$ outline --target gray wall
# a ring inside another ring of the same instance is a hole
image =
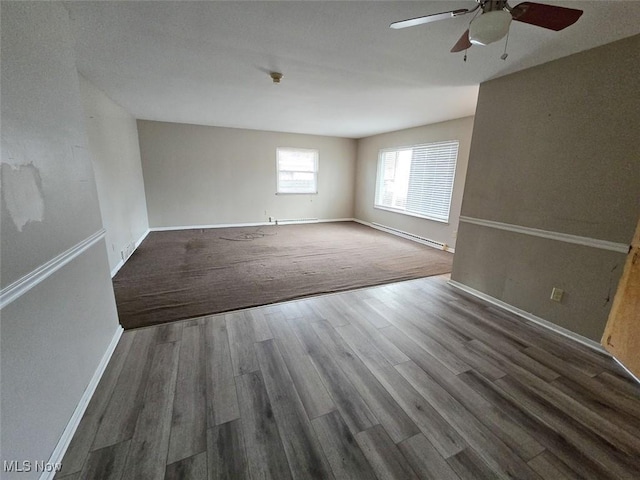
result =
[[[72,49],[73,44],[67,12],[60,2],[2,2],[2,73],[1,111],[2,131],[2,254],[1,279],[3,288],[31,274],[35,269],[100,231],[102,227],[92,167],[88,152],[78,80]],[[5,306],[1,311],[0,342],[2,373],[2,387],[0,399],[2,460],[48,461],[118,327],[117,319],[104,242],[98,241],[45,279]],[[34,471],[30,473],[3,474],[3,478],[36,478],[40,475]]]
[[[89,147],[94,169],[101,214],[106,234],[105,238],[110,269],[113,270],[122,260],[121,252],[128,244],[137,242],[147,231],[148,223],[136,120],[127,112],[86,79],[80,75],[80,84],[85,116]]]
[[[460,119],[363,138],[358,141],[355,208],[355,217],[361,220],[377,223],[444,243],[454,248],[456,244],[456,232],[458,228],[458,218],[460,212],[473,126],[473,116]],[[375,186],[379,151],[385,148],[396,147],[456,139],[460,141],[449,223],[445,223],[434,221],[374,208]]]
[[[146,121],[137,121],[150,227],[164,227],[267,222],[270,215],[278,219],[303,218],[335,219],[353,217],[353,192],[356,144],[355,140],[340,138]],[[298,147],[319,149],[318,195],[276,195],[276,147]]]
[[[462,209],[462,216],[625,244],[630,243],[640,210],[640,150],[638,140],[640,120],[640,97],[637,92],[640,69],[637,54],[640,48],[640,35],[481,84]],[[625,258],[624,254],[462,222],[460,226],[452,279],[597,341],[602,333]],[[568,292],[561,304],[550,302],[549,296],[554,285]]]

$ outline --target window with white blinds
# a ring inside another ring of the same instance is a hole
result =
[[[379,156],[375,201],[375,207],[444,222],[448,222],[459,144],[457,140],[381,150]]]
[[[318,192],[317,186],[318,160],[319,155],[317,150],[293,148],[277,148],[277,194],[294,194],[307,193],[314,194]]]

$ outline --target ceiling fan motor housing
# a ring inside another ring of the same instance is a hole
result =
[[[509,9],[507,5],[507,0],[476,0],[480,3],[483,13],[506,9]]]

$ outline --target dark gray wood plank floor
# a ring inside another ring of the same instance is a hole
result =
[[[240,479],[244,478],[401,479],[640,479],[640,388],[610,357],[461,293],[447,285],[446,275],[330,295],[125,332],[67,451],[57,479]]]

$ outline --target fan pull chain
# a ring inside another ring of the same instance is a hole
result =
[[[506,60],[508,56],[507,49],[508,42],[509,38],[509,31],[507,31],[507,35],[506,36],[504,52],[501,56],[500,58],[503,60]]]

